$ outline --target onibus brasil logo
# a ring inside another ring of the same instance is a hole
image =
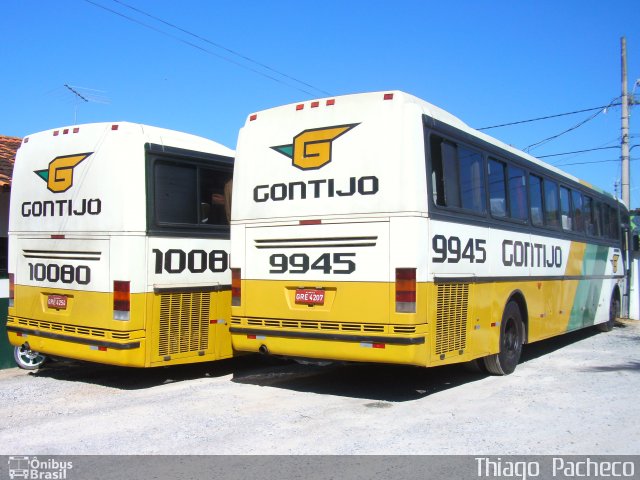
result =
[[[294,137],[292,144],[270,147],[274,150],[292,159],[292,165],[302,170],[308,170],[319,169],[331,161],[332,157],[332,142],[359,124],[351,124],[305,130]]]
[[[49,164],[48,169],[39,170],[33,171],[42,179],[47,182],[47,188],[54,193],[60,193],[65,192],[71,188],[73,184],[73,171],[76,166],[92,154],[94,152],[55,157]]]

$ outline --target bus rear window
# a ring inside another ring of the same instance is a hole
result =
[[[228,232],[231,209],[232,169],[224,165],[219,166],[212,162],[206,163],[178,159],[158,158],[150,162],[148,186],[153,193],[149,208],[149,229],[165,231],[175,229],[183,231],[187,229],[204,233],[208,230],[212,232],[223,229]]]

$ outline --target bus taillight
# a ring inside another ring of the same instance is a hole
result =
[[[130,320],[130,281],[114,281],[113,285],[114,299],[114,319],[119,320]]]
[[[14,306],[15,292],[15,276],[12,272],[8,274],[9,280],[9,297],[8,304],[9,308]]]
[[[232,306],[241,306],[241,269],[237,268],[231,268],[232,280]]]
[[[416,268],[396,268],[396,312],[405,313],[416,313]]]

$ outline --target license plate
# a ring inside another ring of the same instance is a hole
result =
[[[318,305],[324,305],[325,292],[324,290],[314,289],[296,289],[295,296],[295,304]]]
[[[47,299],[47,307],[59,310],[67,308],[67,297],[62,295],[49,295]]]

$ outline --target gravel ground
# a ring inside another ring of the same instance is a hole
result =
[[[469,373],[457,366],[428,369],[373,365],[310,366],[252,356],[202,365],[136,370],[81,363],[57,362],[33,374],[17,369],[0,370],[0,455],[138,454],[471,454],[480,455],[535,454],[640,454],[640,436],[636,422],[640,411],[640,322],[624,322],[608,334],[589,329],[525,347],[523,361],[512,376],[496,377]]]

